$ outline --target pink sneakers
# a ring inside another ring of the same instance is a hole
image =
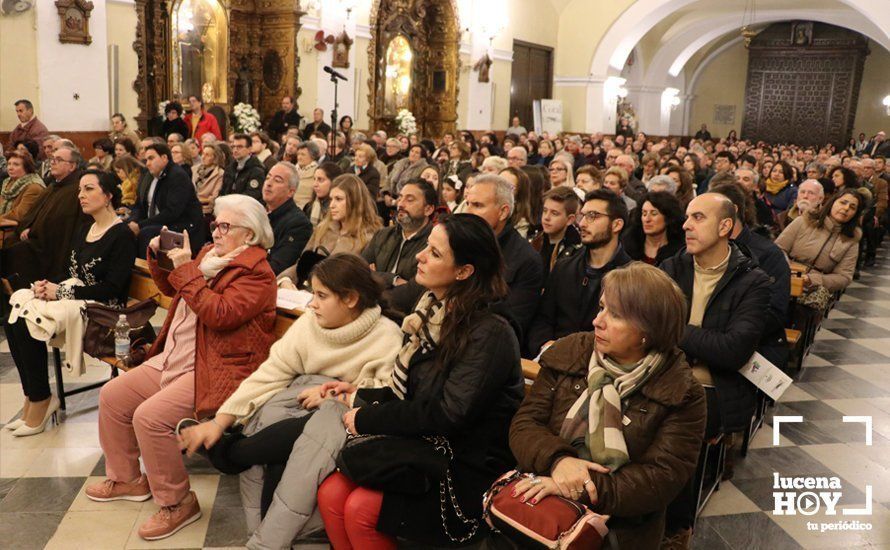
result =
[[[202,515],[198,501],[194,491],[190,491],[178,505],[161,507],[159,511],[152,516],[139,528],[138,533],[141,538],[149,541],[162,539],[171,536],[186,526],[198,520]]]
[[[125,500],[137,502],[141,502],[151,498],[151,494],[148,482],[146,477],[143,473],[135,482],[118,482],[108,479],[98,483],[91,485],[85,489],[86,496],[92,500],[100,502],[105,502],[119,500]]]

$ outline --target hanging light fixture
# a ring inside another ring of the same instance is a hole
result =
[[[756,0],[746,0],[745,9],[743,13],[742,24],[740,32],[744,40],[744,44],[746,49],[750,46],[752,40],[758,33],[751,28],[756,19]]]

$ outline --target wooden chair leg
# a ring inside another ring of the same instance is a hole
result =
[[[66,409],[65,393],[62,372],[62,364],[60,350],[57,348],[53,348],[53,358],[56,382],[57,396],[60,402],[60,409],[65,412]]]

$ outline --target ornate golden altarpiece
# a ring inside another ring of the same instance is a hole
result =
[[[369,117],[373,129],[396,131],[395,115],[403,108],[410,110],[415,117],[419,134],[425,136],[441,136],[445,131],[455,131],[457,116],[460,35],[456,4],[451,0],[380,0],[373,3],[370,24],[372,36],[368,48],[369,70]]]
[[[297,35],[302,13],[295,0],[135,0],[138,22],[134,48],[138,57],[138,74],[133,86],[138,95],[140,112],[137,118],[140,129],[146,131],[149,121],[158,115],[158,103],[179,94],[183,96],[200,91],[207,105],[218,105],[230,112],[233,105],[239,102],[251,103],[265,119],[278,110],[283,95],[299,97]]]

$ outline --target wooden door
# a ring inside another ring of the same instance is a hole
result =
[[[520,41],[514,39],[513,48],[513,57],[511,83],[511,97],[509,117],[504,123],[505,127],[509,126],[513,116],[519,116],[522,126],[529,130],[534,127],[534,123],[532,106],[534,100],[552,98],[552,48]]]

